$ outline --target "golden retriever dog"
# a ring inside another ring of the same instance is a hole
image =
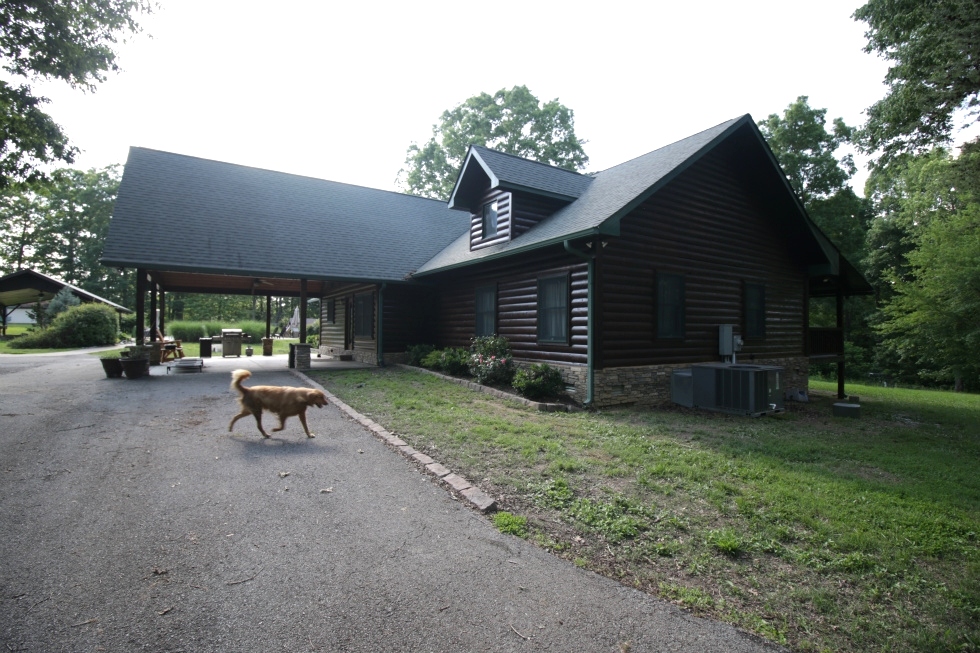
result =
[[[266,438],[270,437],[263,428],[261,418],[263,410],[267,410],[279,416],[279,427],[272,429],[274,432],[283,430],[287,418],[294,415],[299,417],[308,438],[314,438],[307,425],[306,411],[309,406],[322,407],[328,403],[326,395],[320,390],[305,387],[261,386],[246,387],[242,385],[243,381],[251,376],[251,371],[240,369],[232,372],[231,388],[241,395],[238,400],[243,410],[231,420],[228,430],[232,431],[235,424],[239,419],[250,414],[254,416],[260,433]]]

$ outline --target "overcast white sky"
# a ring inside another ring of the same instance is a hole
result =
[[[574,111],[576,131],[590,158],[589,171],[599,171],[747,112],[757,120],[782,111],[800,95],[808,95],[811,105],[856,127],[864,121],[863,111],[883,95],[887,62],[863,51],[865,26],[850,17],[863,0],[769,0],[662,2],[496,0],[491,3],[422,0],[414,2],[162,0],[159,11],[142,19],[145,31],[117,49],[122,70],[89,95],[56,83],[37,87],[53,101],[46,107],[82,152],[75,166],[86,168],[125,162],[129,146],[139,146],[391,190],[410,143],[427,141],[441,113],[476,94],[524,84],[542,101],[557,99]],[[864,174],[854,186],[861,194]]]

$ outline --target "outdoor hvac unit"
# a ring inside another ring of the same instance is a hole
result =
[[[716,363],[692,365],[691,370],[693,390],[693,406],[706,409],[757,416],[767,413],[781,412],[784,408],[782,392],[780,386],[781,367],[744,364]]]

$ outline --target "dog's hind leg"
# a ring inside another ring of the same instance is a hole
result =
[[[282,431],[285,427],[285,423],[288,416],[285,417],[279,414],[279,426],[272,429],[275,432]]]
[[[306,416],[305,412],[297,414],[300,420],[308,438],[315,438],[315,435],[311,433],[307,425]]]
[[[261,417],[262,413],[261,409],[252,412],[255,418],[257,425],[258,429],[264,438],[271,438],[265,431],[262,425]]]

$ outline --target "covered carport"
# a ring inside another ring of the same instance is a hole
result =
[[[168,294],[177,292],[249,295],[266,297],[266,338],[272,333],[270,302],[271,297],[299,297],[301,315],[305,315],[308,300],[366,285],[378,287],[410,283],[410,274],[468,229],[469,215],[448,209],[445,202],[329,181],[132,146],[125,167],[101,259],[105,266],[136,270],[136,324],[146,325],[146,316],[164,315]],[[377,304],[373,307],[379,343],[383,342],[383,315]],[[305,319],[300,322],[300,342],[307,340]]]
[[[128,313],[133,311],[125,307],[77,287],[36,271],[23,269],[0,278],[0,335],[6,335],[9,317],[17,308],[34,305],[51,300],[61,291],[67,287],[81,302],[96,302],[108,305],[120,313]]]

